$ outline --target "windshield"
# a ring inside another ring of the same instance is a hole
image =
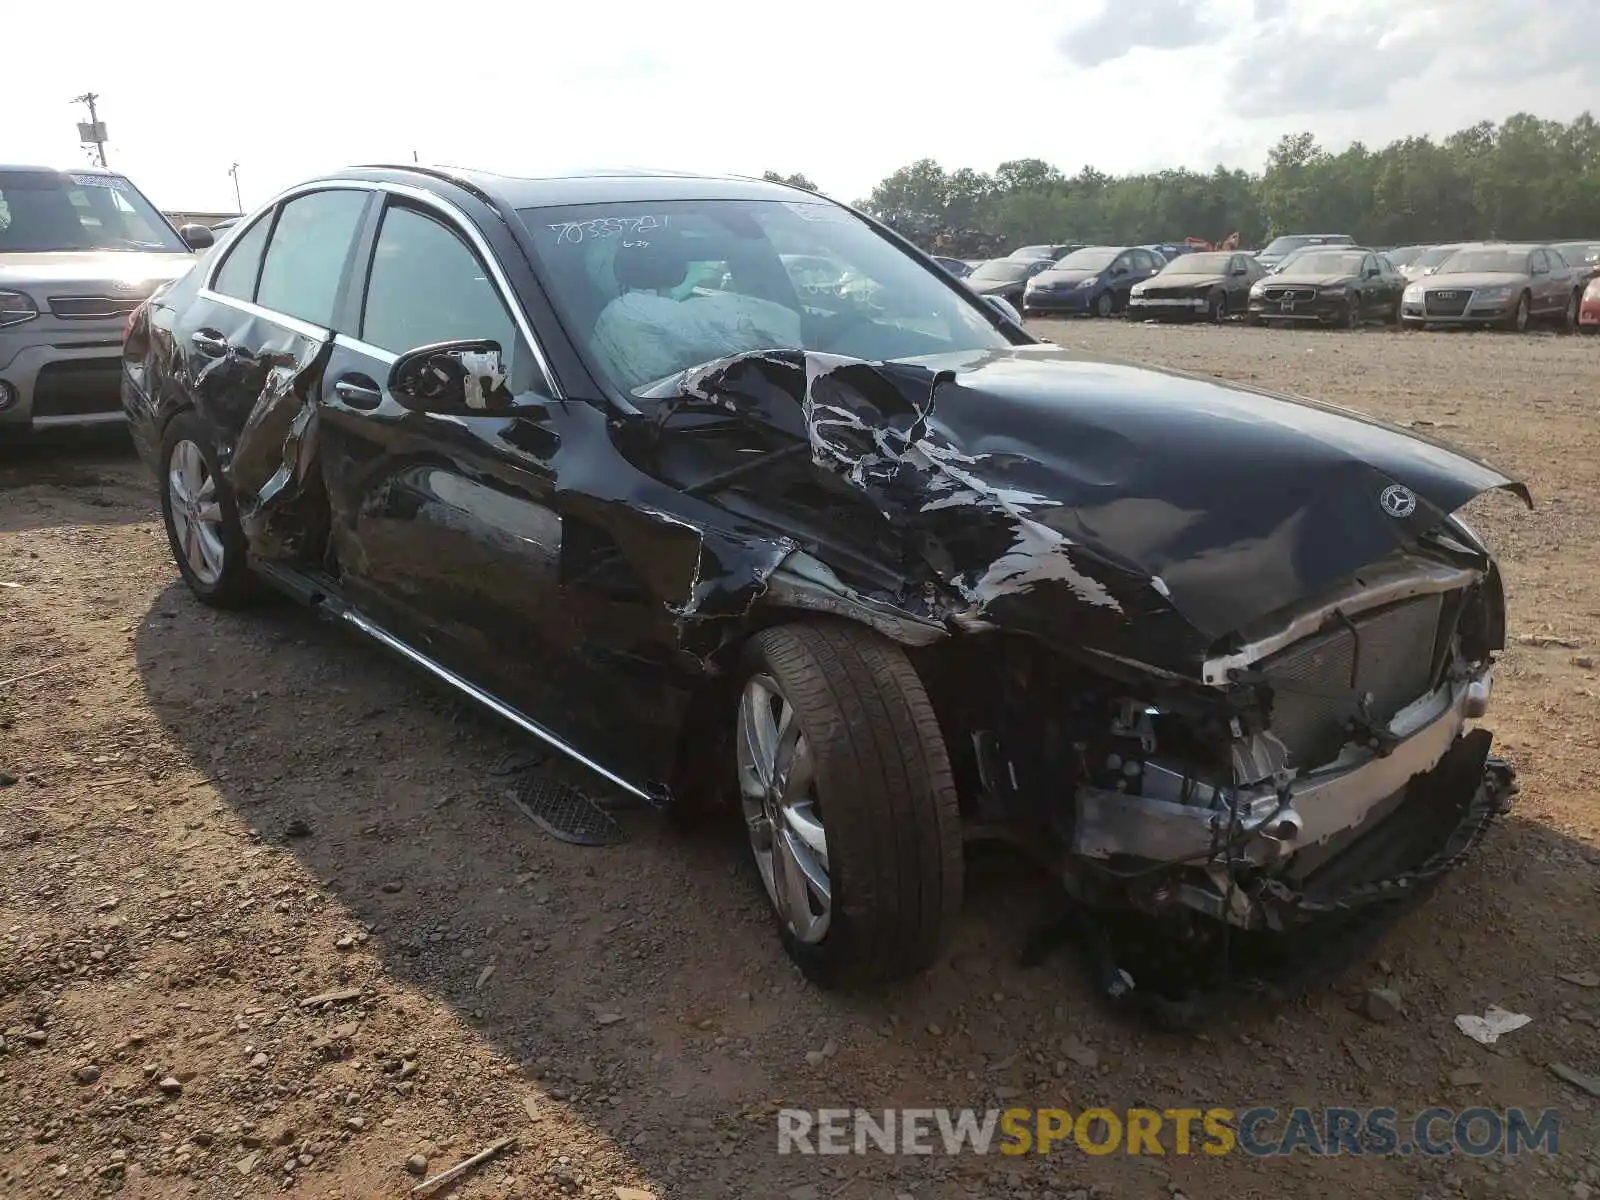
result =
[[[825,202],[708,200],[591,204],[518,210],[531,236],[544,287],[567,329],[602,377],[623,393],[635,393],[679,371],[727,356],[763,350],[800,349],[878,361],[1010,346],[981,301],[939,269],[909,256],[848,210]],[[815,259],[844,270],[830,286],[824,273],[805,272]],[[813,284],[796,286],[797,273]]]
[[[1361,269],[1365,254],[1358,252],[1342,252],[1318,250],[1307,250],[1295,255],[1286,268],[1286,273],[1301,275],[1332,276],[1357,274]]]
[[[969,278],[975,281],[1015,282],[1025,278],[1033,271],[1033,261],[1002,259],[983,263],[972,272]]]
[[[123,251],[191,252],[148,201],[127,180],[117,176],[28,170],[0,172],[0,252]]]
[[[1284,255],[1303,246],[1313,244],[1312,239],[1304,237],[1286,236],[1274,239],[1260,253],[1264,255]]]
[[[1012,252],[1008,257],[1015,259],[1034,259],[1052,257],[1054,247],[1050,245],[1025,246]]]
[[[1069,254],[1057,263],[1055,269],[1063,271],[1099,271],[1105,269],[1116,257],[1120,252],[1120,248],[1106,248],[1090,247]]]
[[[1577,267],[1600,265],[1600,242],[1570,242],[1558,244],[1555,248],[1568,264]]]
[[[1233,256],[1228,253],[1191,253],[1179,257],[1170,262],[1160,272],[1169,275],[1217,275],[1226,274]]]
[[[1427,248],[1415,258],[1411,264],[1414,269],[1426,269],[1438,267],[1453,255],[1461,248],[1457,245],[1447,245]]]
[[[1526,250],[1492,249],[1469,249],[1457,252],[1442,265],[1437,274],[1480,273],[1497,273],[1526,274],[1528,255]]]

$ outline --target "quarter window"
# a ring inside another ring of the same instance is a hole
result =
[[[272,223],[270,212],[261,216],[233,243],[214,279],[213,290],[224,295],[247,301],[253,301],[263,252]]]
[[[283,206],[270,239],[257,290],[257,302],[264,307],[327,329],[333,326],[339,287],[368,196],[365,190],[331,189],[296,197]]]
[[[448,341],[490,339],[500,343],[507,371],[512,370],[518,339],[514,322],[481,261],[464,240],[444,224],[404,206],[392,205],[385,214],[375,246],[364,302],[360,336],[363,341],[396,354],[431,344]]]

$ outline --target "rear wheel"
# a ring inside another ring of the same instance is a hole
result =
[[[916,974],[935,960],[960,909],[963,881],[962,846],[955,785],[933,707],[919,677],[899,646],[864,628],[843,623],[809,622],[769,628],[755,635],[747,647],[744,680],[735,715],[735,756],[743,811],[754,857],[786,950],[808,977],[824,985],[889,980]]]
[[[247,545],[230,487],[217,469],[216,458],[208,432],[193,412],[183,412],[169,423],[163,439],[160,487],[163,517],[175,562],[188,587],[199,600],[216,608],[236,608],[248,602],[254,594],[254,579],[249,569]]]

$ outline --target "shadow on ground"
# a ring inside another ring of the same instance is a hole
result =
[[[163,725],[261,841],[292,855],[367,928],[359,958],[292,938],[282,949],[309,968],[305,986],[392,980],[424,992],[634,1158],[641,1171],[697,1195],[773,1196],[806,1182],[862,1197],[904,1191],[943,1196],[986,1181],[1011,1197],[1116,1180],[1119,1195],[1165,1195],[1162,1164],[1136,1159],[1004,1160],[782,1159],[774,1154],[773,1107],[1044,1104],[1170,1107],[1302,1103],[1390,1105],[1403,1110],[1479,1098],[1444,1092],[1449,1069],[1470,1064],[1482,1075],[1484,1103],[1564,1102],[1544,1064],[1567,1057],[1595,1007],[1555,980],[1600,953],[1592,920],[1595,872],[1583,845],[1514,818],[1471,863],[1340,982],[1276,1010],[1222,1011],[1203,1037],[1191,1041],[1113,1019],[1096,1002],[1080,963],[1068,954],[1025,972],[1016,955],[1050,899],[1044,881],[1006,865],[977,869],[953,953],[923,978],[880,995],[829,995],[801,982],[781,952],[737,830],[686,836],[648,813],[624,814],[627,843],[589,850],[548,840],[509,803],[495,765],[527,743],[353,637],[285,603],[231,615],[204,611],[176,584],[163,592],[134,635],[138,672]],[[1479,1165],[1342,1159],[1300,1165],[1307,1189],[1393,1187],[1407,1175],[1478,1174]],[[1164,1163],[1192,1194],[1286,1193],[1269,1173],[1281,1164],[1233,1158]],[[1448,1018],[1492,1004],[1537,1015],[1513,1047],[1486,1052],[1453,1032]],[[1411,1018],[1380,1027],[1352,1011],[1362,989],[1378,982],[1399,988]]]

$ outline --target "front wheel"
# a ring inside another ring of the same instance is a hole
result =
[[[908,977],[932,965],[960,909],[963,885],[962,840],[956,790],[937,718],[922,682],[901,648],[865,628],[844,623],[808,622],[775,627],[757,633],[746,647],[744,680],[734,720],[737,776],[752,851],[785,948],[807,977],[824,985],[883,981]]]
[[[1578,320],[1581,303],[1581,292],[1574,291],[1571,295],[1563,316],[1563,322],[1562,327],[1565,332],[1574,332],[1578,327]]]
[[[1518,333],[1527,333],[1530,321],[1530,301],[1528,293],[1524,292],[1519,296],[1517,305],[1507,324],[1507,328]]]
[[[1101,293],[1096,299],[1094,305],[1094,314],[1101,318],[1108,318],[1112,315],[1114,308],[1114,300],[1111,292],[1107,291]]]
[[[162,444],[160,489],[163,517],[175,563],[192,593],[202,602],[216,608],[236,608],[248,602],[254,594],[254,579],[249,569],[247,545],[231,489],[219,472],[209,434],[193,411],[182,412],[169,423]]]
[[[1362,323],[1362,298],[1358,295],[1352,295],[1347,302],[1345,311],[1340,322],[1345,329],[1352,330],[1359,328]]]
[[[1215,324],[1220,324],[1225,321],[1227,314],[1227,302],[1226,295],[1220,291],[1210,297],[1208,304],[1208,319]]]

